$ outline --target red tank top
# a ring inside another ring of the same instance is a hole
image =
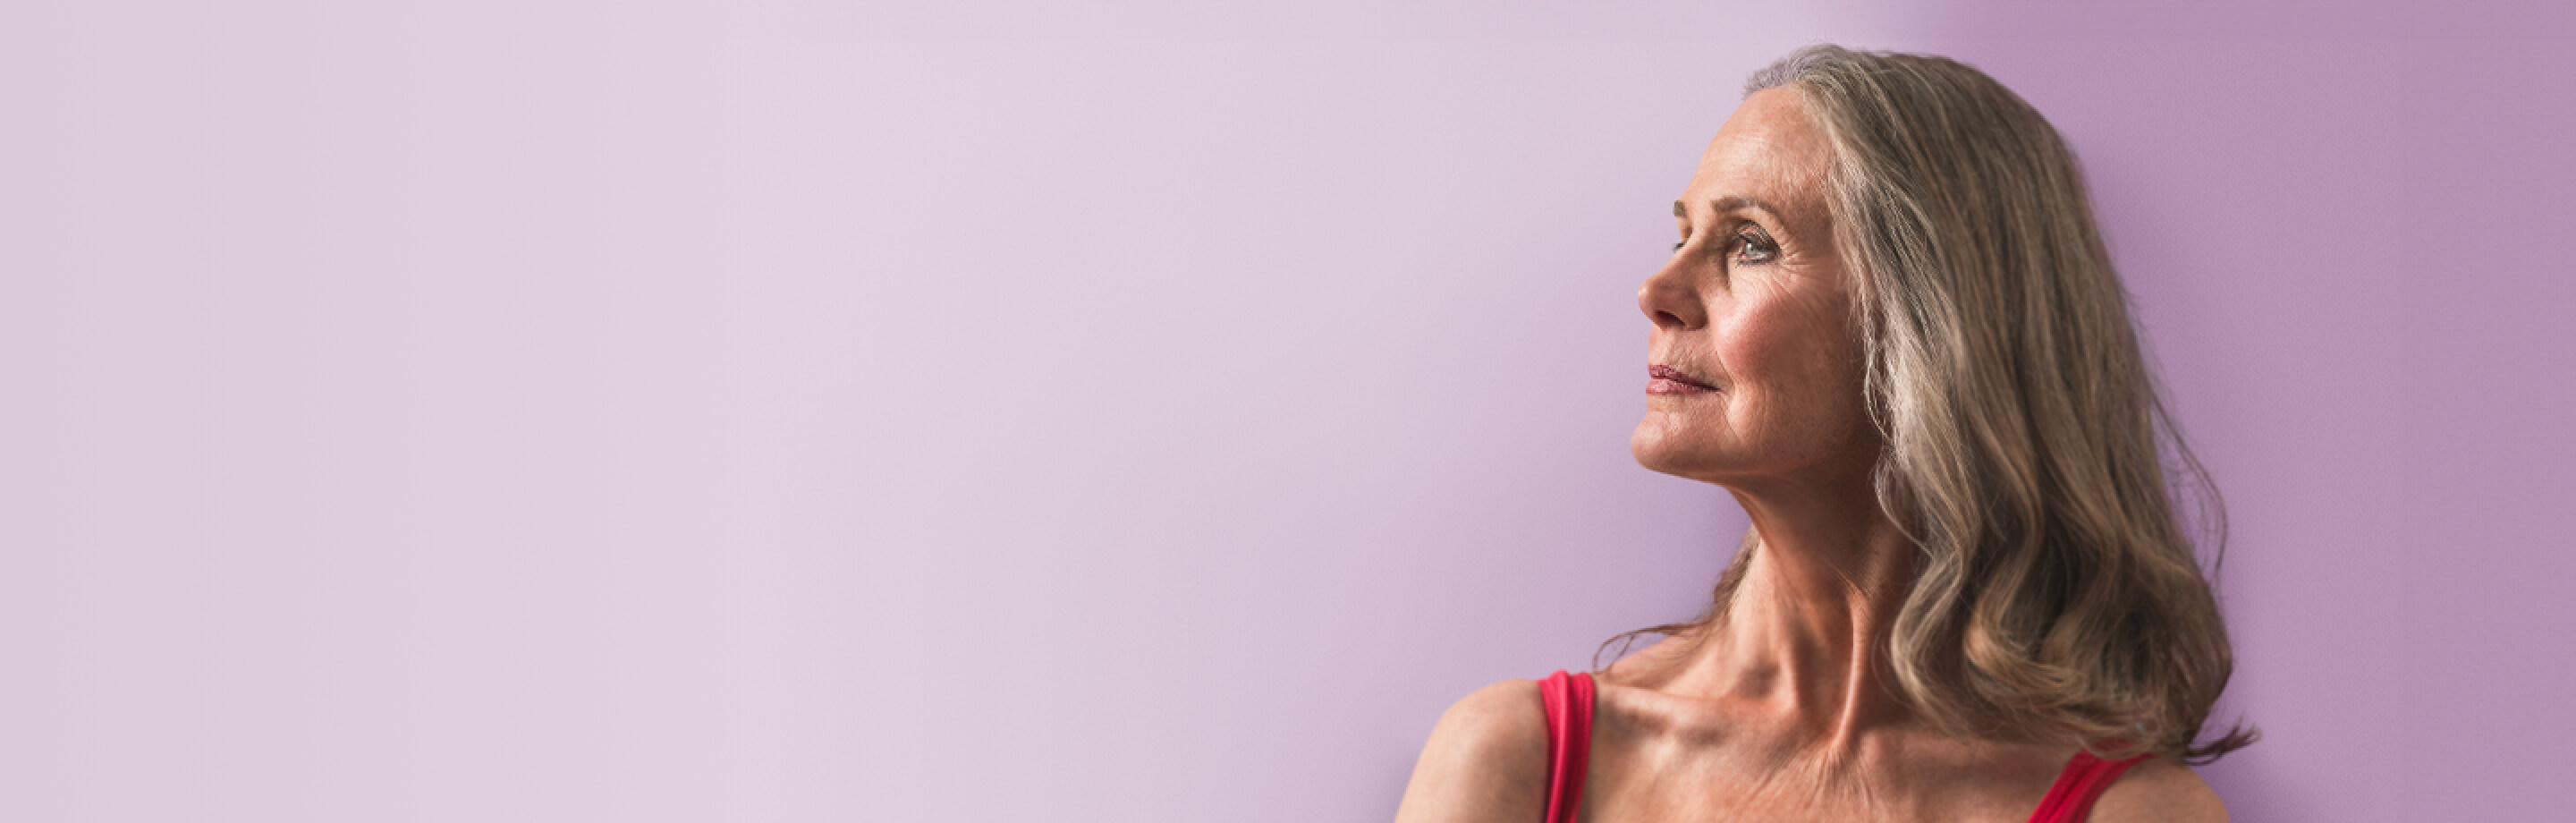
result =
[[[1576,823],[1589,755],[1590,729],[1594,705],[1594,684],[1589,674],[1570,674],[1560,670],[1539,682],[1548,730],[1549,795],[1544,823]],[[2071,758],[2030,818],[2030,823],[2084,823],[2097,797],[2126,769],[2150,755],[2118,760],[2102,760],[2080,750]]]

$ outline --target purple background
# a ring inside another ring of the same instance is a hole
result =
[[[2078,11],[2043,3],[1215,4],[374,4],[10,4],[0,24],[0,734],[0,817],[12,820],[1358,820],[1386,818],[1437,712],[1480,683],[1580,666],[1606,635],[1695,613],[1743,524],[1723,492],[1635,468],[1624,442],[1642,407],[1636,284],[1667,252],[1669,202],[1754,67],[1812,40],[1944,52],[1985,68],[2038,104],[2077,145],[2181,412],[2235,515],[2223,589],[2242,661],[2226,705],[2264,726],[2266,741],[2205,771],[2242,820],[2536,819],[2567,809],[2571,605],[2571,265],[2576,23],[2552,4],[2200,4]]]

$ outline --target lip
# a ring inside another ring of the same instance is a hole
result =
[[[1648,368],[1650,380],[1645,391],[1650,394],[1690,394],[1720,392],[1716,387],[1671,366],[1656,364]]]

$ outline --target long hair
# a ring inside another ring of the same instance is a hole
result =
[[[1880,508],[1911,535],[1922,556],[1885,652],[1901,700],[1937,727],[1965,736],[2067,743],[2114,755],[2144,751],[2201,763],[2253,742],[2256,733],[2240,725],[2202,743],[2202,726],[2232,670],[2232,650],[2185,520],[2204,522],[2216,563],[2225,525],[2215,490],[2175,427],[2133,328],[2127,298],[2095,222],[2078,163],[2055,129],[2030,105],[1984,73],[1947,58],[1816,46],[1801,49],[1751,77],[1744,94],[1781,87],[1798,93],[1833,145],[1827,198],[1855,284],[1855,320],[1865,356],[1864,402],[1886,445],[1873,471]],[[1628,633],[1697,634],[1721,618],[1760,541],[1750,538],[1720,581],[1715,604],[1697,620]]]

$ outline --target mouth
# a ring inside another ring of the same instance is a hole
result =
[[[1650,380],[1646,389],[1649,394],[1695,394],[1721,391],[1714,386],[1674,367],[1658,364],[1648,367]]]

